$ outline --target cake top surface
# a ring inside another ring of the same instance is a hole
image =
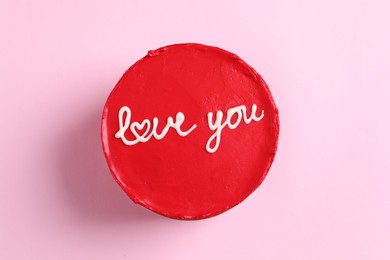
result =
[[[279,130],[278,112],[268,87],[259,74],[236,55],[219,48],[198,44],[176,44],[151,51],[127,70],[111,93],[105,105],[102,120],[102,135],[103,149],[110,169],[115,179],[132,200],[159,214],[178,219],[199,219],[213,216],[232,208],[246,198],[261,184],[269,169],[276,153]]]

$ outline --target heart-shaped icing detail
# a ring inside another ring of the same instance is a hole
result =
[[[145,119],[141,122],[143,123],[133,122],[130,126],[130,130],[135,137],[135,138],[141,142],[145,142],[149,140],[151,136],[151,134],[148,136],[147,136],[150,130],[151,125],[149,120],[147,119]]]

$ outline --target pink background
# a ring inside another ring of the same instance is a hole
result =
[[[0,0],[0,114],[1,122],[0,151],[0,259],[317,259],[390,259],[390,137],[390,36],[390,0],[248,1],[91,1],[44,1]],[[105,99],[124,71],[149,50],[177,42],[196,42],[219,46],[237,54],[259,71],[269,85],[280,110],[281,122],[280,144],[274,165],[265,181],[255,193],[237,207],[215,218],[192,222],[178,221],[162,217],[133,204],[114,182],[105,163],[99,139],[99,121]]]

